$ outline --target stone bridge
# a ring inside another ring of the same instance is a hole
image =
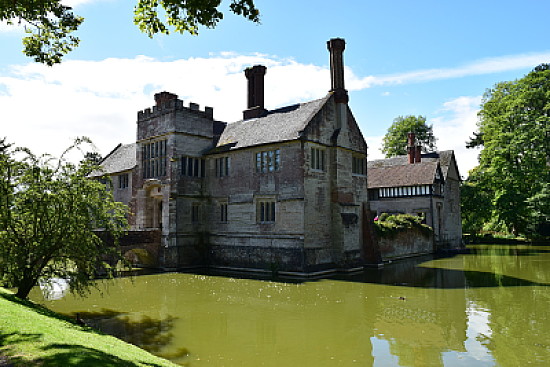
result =
[[[155,268],[159,267],[158,259],[161,240],[161,230],[157,229],[147,229],[145,230],[132,230],[127,232],[124,236],[119,239],[119,248],[124,257],[134,266],[138,267]],[[108,234],[104,232],[96,232],[104,242],[109,245],[114,246],[113,238]],[[104,259],[111,266],[116,266],[117,259],[113,258]]]

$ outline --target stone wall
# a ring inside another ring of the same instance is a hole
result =
[[[379,238],[378,242],[382,257],[383,260],[389,260],[430,253],[434,252],[434,244],[432,235],[426,236],[422,234],[417,230],[413,229],[397,233],[395,237],[387,238]]]
[[[456,176],[455,172],[458,172],[454,166],[455,163],[453,159],[449,172],[445,185],[444,200],[442,206],[442,230],[439,234],[439,238],[437,242],[438,248],[446,249],[453,248],[459,248],[463,247],[462,238],[462,223],[460,205],[460,178]]]
[[[266,145],[222,153],[209,155],[207,159],[208,172],[205,189],[210,195],[206,209],[205,221],[208,225],[208,241],[209,245],[208,262],[210,266],[269,270],[274,267],[286,271],[303,271],[304,207],[303,166],[303,152],[299,140],[288,143]],[[256,172],[256,153],[277,149],[280,149],[280,170],[271,172]],[[259,223],[257,215],[258,201],[271,200],[275,202],[275,223]],[[215,159],[229,157],[230,161],[230,170],[227,176],[217,177],[215,170]],[[220,204],[227,204],[227,222],[221,221]]]

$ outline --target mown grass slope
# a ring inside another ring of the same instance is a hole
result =
[[[65,367],[78,366],[86,366],[171,367],[178,366],[173,363],[155,356],[139,348],[108,335],[103,334],[91,328],[79,326],[69,319],[31,302],[20,300],[7,290],[0,288],[0,366],[61,366]]]

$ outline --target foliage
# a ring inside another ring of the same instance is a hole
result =
[[[484,183],[481,179],[481,173],[478,168],[475,168],[470,171],[468,179],[461,185],[460,190],[461,204],[462,224],[463,232],[473,234],[479,233],[484,229],[485,225],[491,221],[491,189],[483,186]]]
[[[23,38],[24,53],[38,62],[51,66],[62,61],[62,57],[78,46],[80,39],[73,34],[85,19],[73,13],[71,7],[62,5],[63,0],[0,0],[0,22],[5,21],[10,25],[23,23],[28,36]],[[158,33],[169,34],[172,27],[174,32],[183,33],[187,32],[196,36],[200,25],[213,29],[223,17],[223,13],[219,9],[222,0],[138,0],[134,10],[134,22],[140,30],[150,37]],[[259,12],[254,4],[254,0],[233,0],[229,6],[231,12],[244,17],[251,21],[259,23]],[[165,19],[161,21],[160,14],[165,14]]]
[[[389,238],[395,237],[398,233],[410,230],[418,230],[423,236],[428,236],[433,232],[432,228],[427,225],[421,223],[423,219],[423,217],[406,214],[394,214],[382,213],[374,223],[374,228],[379,236]]]
[[[482,137],[476,142],[470,142],[472,146],[483,146],[480,155],[480,161],[475,179],[477,188],[483,192],[478,195],[487,195],[490,199],[491,221],[504,226],[515,235],[522,234],[532,237],[537,235],[537,229],[546,224],[550,218],[548,182],[550,182],[550,65],[542,64],[524,77],[514,81],[497,83],[493,88],[486,91],[479,114],[478,129],[474,137]]]
[[[411,132],[415,133],[417,142],[422,146],[422,151],[425,152],[436,151],[436,140],[432,130],[433,126],[426,124],[426,116],[415,116],[409,115],[404,117],[402,116],[395,118],[383,139],[382,150],[386,157],[387,158],[395,156],[407,154],[407,134]]]
[[[70,280],[71,290],[82,294],[91,284],[96,271],[102,260],[106,256],[120,257],[115,248],[106,246],[94,232],[94,228],[102,228],[117,238],[124,232],[127,226],[126,214],[127,208],[123,204],[114,202],[112,195],[101,182],[87,178],[88,171],[100,168],[88,159],[77,165],[64,161],[64,155],[89,140],[80,138],[57,161],[48,156],[37,157],[27,149],[21,148],[2,154],[0,159],[0,280],[8,286],[17,288],[17,297],[26,298],[29,292],[39,279],[62,278]]]
[[[100,153],[94,151],[92,152],[86,152],[83,159],[85,160],[89,160],[94,164],[99,164],[102,160],[103,158]]]
[[[182,34],[188,32],[193,35],[197,35],[200,24],[208,28],[214,28],[223,17],[223,13],[218,10],[221,0],[139,0],[134,11],[134,21],[141,31],[152,37],[157,33],[170,34],[169,26],[173,27],[174,31]],[[241,15],[251,21],[255,22],[259,22],[259,12],[255,7],[253,0],[232,0],[230,6],[230,10],[237,15]],[[160,6],[166,16],[166,20],[162,21],[159,17],[158,6]]]
[[[62,57],[73,49],[79,45],[79,39],[72,34],[84,20],[82,17],[75,15],[70,7],[61,4],[61,0],[45,0],[41,1],[29,0],[16,0],[12,1],[6,0],[0,2],[0,21],[5,21],[10,25],[17,23],[24,23],[27,36],[23,38],[24,50],[25,55],[33,57],[35,61],[46,64],[50,66],[61,61]]]

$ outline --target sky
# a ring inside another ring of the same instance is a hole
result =
[[[330,89],[329,56],[325,41],[338,37],[347,40],[344,55],[346,85],[350,98],[349,105],[369,146],[369,160],[384,157],[380,150],[382,138],[397,116],[422,115],[433,128],[439,150],[454,150],[461,175],[467,178],[468,171],[477,165],[479,150],[465,149],[465,143],[476,129],[477,115],[485,91],[499,82],[521,78],[539,64],[550,61],[550,44],[547,37],[550,2],[545,0],[463,0],[459,1],[403,0],[386,1],[356,0],[326,1],[254,0],[261,13],[261,24],[255,24],[229,12],[229,1],[223,0],[220,8],[226,15],[215,29],[201,28],[198,36],[174,34],[148,37],[133,24],[133,8],[136,1],[112,0],[65,0],[85,21],[76,34],[81,40],[80,46],[64,58],[62,64],[49,67],[36,63],[22,54],[23,27],[0,24],[0,135],[15,145],[28,147],[37,154],[48,153],[58,155],[79,136],[90,137],[101,155],[107,155],[117,144],[135,142],[137,112],[154,104],[154,94],[163,91],[176,93],[186,106],[190,102],[214,108],[214,119],[231,123],[240,119],[246,106],[246,79],[242,70],[259,63],[268,67],[265,82],[265,106],[270,109],[323,97]]]

